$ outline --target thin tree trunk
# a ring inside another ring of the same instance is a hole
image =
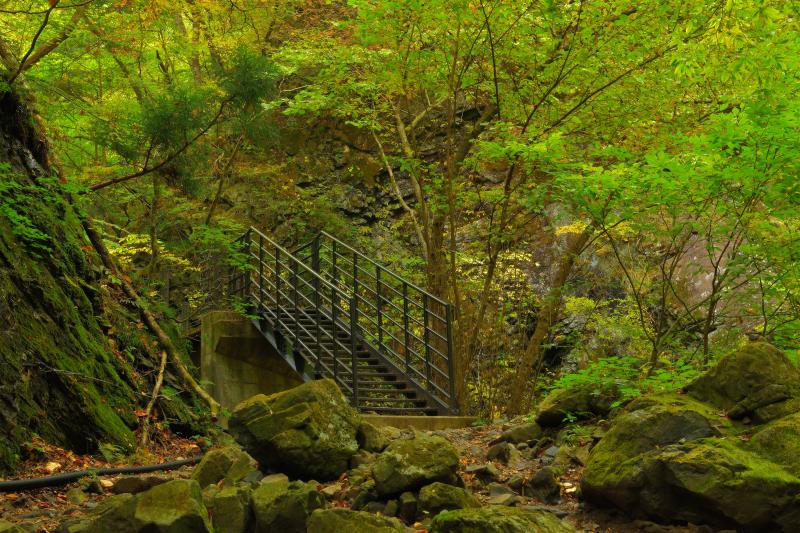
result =
[[[177,349],[167,334],[160,326],[154,315],[148,310],[147,305],[138,294],[132,285],[118,270],[101,237],[87,219],[83,219],[82,224],[93,246],[102,260],[105,267],[119,279],[127,296],[132,299],[140,311],[144,322],[157,338],[162,347],[167,353],[180,376],[193,391],[208,404],[212,419],[217,420],[220,408],[220,404],[201,387],[191,374],[183,362]]]
[[[518,362],[517,369],[511,389],[507,410],[510,414],[519,414],[527,410],[529,403],[529,398],[527,394],[528,384],[532,374],[540,366],[543,355],[542,345],[547,338],[549,331],[561,312],[564,289],[574,268],[577,259],[595,231],[593,227],[588,227],[571,241],[561,258],[549,292],[538,312],[535,330],[529,341],[527,348]]]

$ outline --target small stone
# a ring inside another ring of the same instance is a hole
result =
[[[368,502],[361,510],[370,513],[375,514],[379,513],[383,514],[385,508],[385,504],[381,502],[377,501]]]
[[[73,488],[66,493],[66,497],[69,502],[78,505],[84,502],[86,498],[86,494],[79,488]]]
[[[343,488],[343,484],[341,482],[337,482],[330,485],[324,487],[320,492],[328,499],[333,499],[341,492]]]
[[[525,483],[525,479],[519,475],[513,475],[507,482],[508,486],[516,492],[521,492],[522,488]]]
[[[383,514],[388,517],[394,517],[398,515],[399,509],[399,504],[398,500],[392,499],[387,502],[383,511]]]
[[[503,494],[514,494],[513,490],[509,487],[505,485],[498,483],[492,483],[487,486],[490,496],[495,496]]]
[[[356,436],[359,448],[367,452],[380,452],[388,446],[389,441],[385,434],[382,430],[367,422],[362,421],[358,427]]]
[[[475,475],[481,482],[487,483],[496,480],[500,477],[500,470],[492,463],[485,463],[487,464],[472,465],[468,466],[465,471],[466,473]]]
[[[264,477],[260,470],[254,470],[242,478],[242,483],[248,483],[254,487],[258,485]]]
[[[500,442],[489,449],[487,453],[487,458],[490,460],[498,460],[513,468],[519,467],[522,459],[519,451],[514,445],[507,442]]]
[[[507,494],[500,494],[490,497],[488,501],[488,505],[509,506],[513,505],[516,501],[518,497],[513,494]]]
[[[130,476],[121,478],[115,482],[111,488],[111,491],[116,494],[124,494],[122,493],[137,494],[169,481],[169,479],[156,476],[138,477],[140,476]]]
[[[544,467],[536,472],[533,477],[529,482],[524,491],[525,495],[532,496],[547,503],[557,503],[560,498],[560,486],[555,471],[549,467]]]
[[[540,426],[535,422],[531,422],[513,427],[503,432],[500,438],[504,441],[517,444],[537,439],[541,436],[542,430]]]
[[[262,485],[274,483],[289,483],[289,478],[285,474],[279,473],[271,474],[263,477],[260,483]]]
[[[417,511],[417,498],[412,492],[403,492],[399,498],[399,505],[398,516],[407,522],[411,521],[415,518]]]
[[[352,504],[352,508],[356,510],[360,510],[370,502],[377,500],[379,496],[375,486],[375,482],[372,480],[366,480],[360,487],[358,492],[353,499]]]

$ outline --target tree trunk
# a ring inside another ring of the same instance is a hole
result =
[[[507,410],[509,414],[518,414],[527,411],[530,399],[527,394],[528,384],[531,375],[538,375],[543,355],[542,345],[547,338],[550,329],[560,314],[563,300],[563,292],[569,278],[573,271],[576,261],[594,232],[593,228],[589,227],[571,241],[561,258],[549,292],[538,312],[536,326],[526,349],[517,364],[517,371],[512,384]]]

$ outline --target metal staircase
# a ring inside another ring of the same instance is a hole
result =
[[[246,259],[245,265],[230,272],[228,292],[242,304],[258,329],[304,380],[332,377],[359,411],[383,414],[417,414],[434,415],[457,414],[452,369],[451,305],[411,283],[327,233],[321,232],[309,243],[290,252],[256,229],[251,227],[237,242]]]

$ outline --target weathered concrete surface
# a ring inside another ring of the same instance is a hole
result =
[[[261,334],[249,320],[234,312],[224,311],[215,311],[205,314],[201,319],[201,378],[205,388],[225,409],[231,410],[241,401],[257,394],[270,394],[290,389],[301,384],[302,380]]]
[[[362,419],[378,427],[387,426],[403,429],[404,428],[412,428],[425,431],[462,428],[470,426],[478,418],[467,416],[424,416],[378,415],[362,414]]]

